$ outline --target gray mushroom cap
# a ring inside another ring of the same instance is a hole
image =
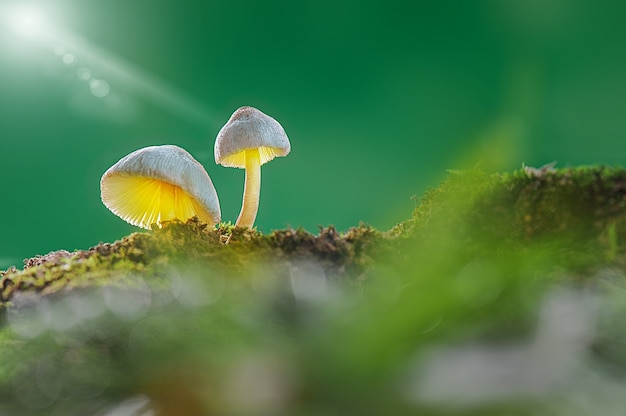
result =
[[[184,221],[195,215],[202,221],[214,225],[220,221],[221,215],[218,197],[212,182],[204,167],[182,148],[172,145],[146,147],[135,151],[124,157],[105,172],[101,180],[101,198],[106,207],[126,221],[139,227],[148,228],[155,223],[160,225],[162,221],[177,219]]]
[[[277,157],[286,156],[290,151],[290,143],[286,133],[278,121],[253,107],[245,106],[236,110],[217,135],[214,150],[216,163],[224,166],[241,168],[245,168],[245,150],[259,149],[261,165]]]

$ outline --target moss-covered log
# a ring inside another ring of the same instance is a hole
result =
[[[302,230],[279,230],[266,235],[225,225],[213,230],[195,221],[177,223],[77,252],[58,251],[26,260],[23,270],[12,268],[1,273],[0,296],[4,316],[0,334],[0,414],[114,414],[132,406],[165,415],[264,414],[531,414],[548,410],[564,415],[592,375],[601,381],[594,386],[607,395],[617,377],[626,377],[626,354],[621,347],[621,330],[626,314],[626,171],[616,168],[545,169],[526,168],[509,174],[485,174],[477,171],[451,172],[446,181],[419,198],[413,216],[384,233],[363,225],[341,233],[329,226],[315,235]],[[504,383],[491,381],[488,363],[475,369],[465,362],[466,351],[500,360],[498,366],[512,371]],[[476,381],[462,393],[453,382],[462,372]],[[532,389],[537,376],[541,379],[541,395]]]
[[[102,243],[92,248],[71,253],[64,250],[26,259],[23,271],[12,268],[2,273],[0,302],[7,303],[15,291],[40,291],[45,294],[53,293],[60,289],[113,283],[133,272],[158,277],[161,269],[167,264],[205,263],[232,273],[241,273],[257,263],[284,265],[283,260],[310,258],[320,262],[326,272],[335,278],[358,280],[377,253],[388,253],[399,250],[398,240],[437,240],[440,235],[453,232],[456,239],[465,239],[469,247],[484,247],[491,250],[492,243],[522,245],[534,242],[549,241],[570,242],[572,249],[585,250],[584,257],[601,252],[608,259],[615,259],[626,228],[626,171],[614,168],[584,168],[553,170],[526,169],[510,174],[487,175],[478,171],[452,172],[445,182],[422,197],[411,218],[387,232],[381,232],[363,224],[340,234],[334,227],[322,228],[316,236],[302,229],[278,230],[267,235],[226,225],[211,229],[193,219],[184,224],[174,223],[151,232],[134,233],[114,243]],[[588,265],[597,265],[601,259],[594,258]],[[577,256],[584,253],[571,252]]]
[[[337,279],[358,279],[377,250],[385,249],[381,233],[369,227],[361,226],[340,234],[332,227],[320,229],[319,235],[313,235],[303,229],[276,231],[266,235],[225,225],[217,229],[209,229],[194,218],[185,223],[176,222],[151,232],[135,233],[113,243],[102,243],[87,250],[79,250],[72,253],[63,250],[26,259],[23,270],[11,269],[2,273],[0,300],[4,303],[9,302],[15,292],[39,292],[45,295],[78,287],[99,286],[111,284],[123,284],[129,277],[142,275],[158,286],[160,277],[172,266],[181,267],[206,267],[210,270],[226,271],[231,275],[239,275],[250,271],[251,267],[262,264],[278,271],[285,269],[289,261],[310,258],[319,262],[327,275]]]

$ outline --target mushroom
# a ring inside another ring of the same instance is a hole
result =
[[[273,118],[250,106],[244,106],[236,110],[225,125],[221,129],[217,136],[214,150],[216,163],[228,167],[245,168],[245,179],[243,199],[241,211],[235,225],[239,227],[252,227],[256,217],[259,205],[261,176],[260,167],[276,157],[286,156],[290,151],[290,142],[282,126]]]
[[[160,227],[165,222],[177,219],[183,221],[195,216],[201,221],[210,225],[218,224],[221,216],[218,197],[209,175],[201,164],[182,148],[172,145],[147,147],[134,151],[117,162],[103,174],[100,184],[102,201],[107,208],[130,224],[149,229],[153,223]]]

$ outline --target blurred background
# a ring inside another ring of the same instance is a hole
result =
[[[20,264],[23,258],[60,249],[85,249],[102,241],[113,241],[137,229],[114,216],[100,203],[99,180],[105,170],[129,152],[148,145],[176,144],[188,150],[206,167],[220,196],[223,221],[234,221],[240,209],[244,172],[215,165],[212,148],[217,132],[237,106],[252,105],[281,121],[291,139],[292,153],[263,167],[261,203],[256,225],[264,232],[289,226],[315,231],[318,225],[334,224],[341,231],[362,221],[383,230],[408,217],[416,203],[410,198],[437,184],[449,170],[477,166],[489,171],[506,170],[558,161],[558,166],[589,164],[619,165],[626,160],[626,69],[624,7],[621,1],[561,0],[406,1],[320,0],[314,2],[272,1],[72,0],[1,0],[0,11],[0,269]]]

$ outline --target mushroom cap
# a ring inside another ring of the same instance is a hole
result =
[[[283,128],[278,121],[255,108],[248,106],[244,106],[236,110],[225,125],[221,129],[217,136],[214,150],[216,163],[230,167],[245,168],[245,150],[259,149],[261,165],[277,157],[286,156],[290,151],[290,142]]]
[[[102,177],[100,184],[102,201],[107,208],[130,224],[148,229],[154,224],[160,225],[164,222],[176,219],[184,221],[196,215],[203,222],[213,225],[219,222],[221,215],[218,197],[209,175],[201,164],[182,148],[172,145],[146,147],[130,153],[107,170]]]

